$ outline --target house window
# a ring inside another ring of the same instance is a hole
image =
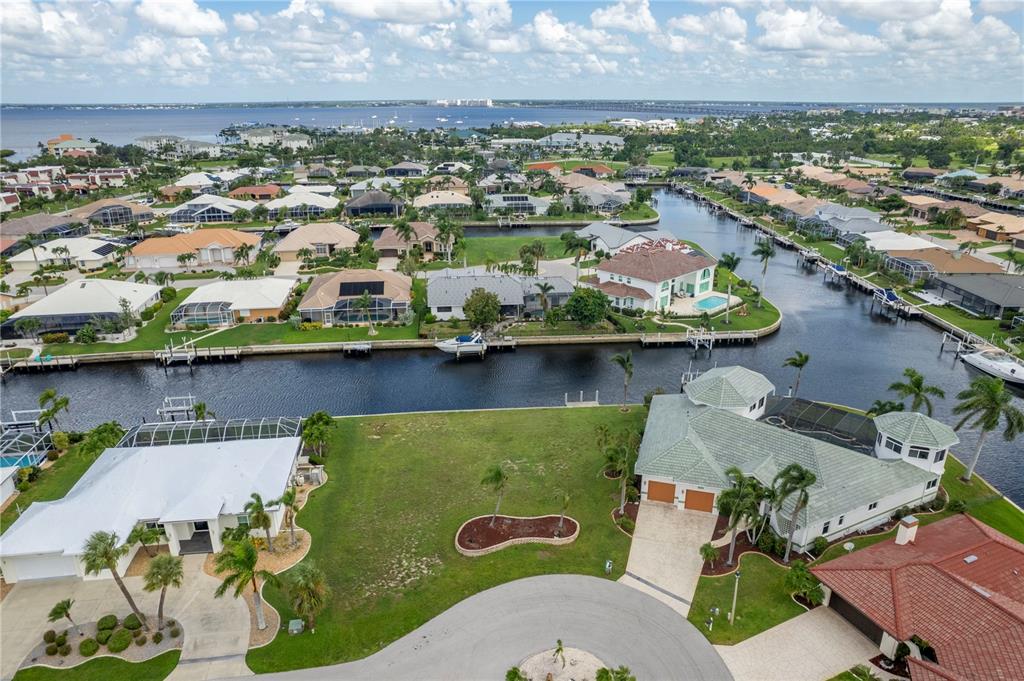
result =
[[[936,487],[938,483],[938,479],[937,478],[929,481],[926,485],[926,490],[930,490],[935,488]]]
[[[934,462],[939,462],[943,461],[946,455],[946,449],[940,450],[935,453]]]
[[[322,256],[328,255],[328,248],[327,244],[315,244],[315,250],[316,254]]]
[[[748,408],[748,413],[751,412],[752,412],[757,408],[757,404],[755,403]]]
[[[439,306],[436,308],[437,312],[450,312],[452,311],[452,307],[450,306]]]
[[[883,437],[881,433],[879,433],[876,438],[876,445],[881,445]]]
[[[840,516],[836,525],[841,527],[843,525],[845,516]]]
[[[250,527],[250,523],[248,514],[240,514],[236,516],[237,525],[240,527]]]
[[[765,403],[766,397],[767,396],[765,396],[761,398],[757,404],[758,407],[763,407]]]
[[[663,281],[660,286],[661,290],[667,290],[671,282],[667,281]]]
[[[144,523],[144,527],[148,530],[153,530],[153,529],[157,530],[162,533],[164,533],[164,525],[161,523],[155,521],[152,521]]]
[[[891,437],[886,436],[885,441],[885,448],[898,453],[902,451],[903,443]]]
[[[928,448],[913,446],[909,447],[909,457],[914,458],[925,460],[929,459],[930,450]]]
[[[822,535],[826,535],[829,531],[830,527],[830,521],[826,521],[823,526],[822,531]]]
[[[869,504],[868,509],[869,511],[872,510],[876,509],[878,504],[877,502],[873,502]]]

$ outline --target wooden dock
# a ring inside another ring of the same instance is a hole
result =
[[[192,344],[188,343],[177,347],[166,346],[163,350],[154,351],[153,355],[157,362],[165,368],[179,364],[184,364],[190,367],[197,362],[228,361],[238,361],[241,357],[241,347],[223,347],[197,348]]]
[[[65,356],[40,355],[34,358],[18,360],[0,365],[0,377],[5,377],[9,374],[17,372],[68,370],[76,370],[80,364],[77,357],[69,355]]]

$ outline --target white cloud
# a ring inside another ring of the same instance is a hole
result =
[[[823,13],[816,6],[812,6],[806,11],[787,8],[780,11],[771,10],[761,12],[757,15],[756,22],[766,32],[756,41],[760,46],[770,50],[793,51],[807,51],[820,50],[835,53],[856,53],[863,54],[880,52],[885,49],[884,43],[875,36],[857,33],[844,26],[837,18]]]
[[[259,30],[259,21],[253,13],[236,13],[233,17],[233,25],[239,30],[245,32],[253,32]]]
[[[702,16],[694,15],[686,15],[669,19],[666,25],[671,29],[676,29],[684,32],[698,34],[713,38],[737,39],[745,37],[747,30],[747,23],[732,7],[725,7]]]
[[[620,0],[617,4],[595,10],[590,16],[592,25],[597,28],[625,30],[636,33],[655,33],[658,29],[657,22],[651,13],[648,0]]]
[[[986,16],[975,24],[969,0],[943,0],[938,11],[927,17],[914,21],[892,21],[881,24],[878,32],[893,48],[910,52],[927,52],[946,60],[951,55],[959,55],[965,60],[977,61],[992,60],[999,56],[1011,56],[1011,65],[1021,70],[1024,64],[1021,59],[1021,45],[1019,36],[1010,26],[996,17]]]
[[[889,20],[911,20],[925,17],[935,12],[939,7],[941,0],[818,0],[817,4],[819,8],[831,13],[878,21]]]
[[[383,58],[382,62],[387,66],[393,66],[391,67],[399,66],[403,63],[397,51],[393,51]]]
[[[436,23],[456,18],[460,13],[458,5],[452,0],[324,0],[327,4],[341,12],[356,18],[407,24],[423,24]]]
[[[625,36],[612,34],[599,29],[590,29],[571,22],[564,23],[550,10],[545,10],[536,14],[530,27],[532,34],[534,48],[543,52],[584,54],[597,51],[611,53],[625,53],[634,49]]]
[[[143,0],[136,8],[136,14],[144,21],[162,30],[178,36],[186,37],[221,34],[227,31],[227,27],[216,10],[200,8],[194,0]]]
[[[998,13],[1004,13],[1014,11],[1020,12],[1024,7],[1021,0],[981,0],[979,4],[979,10],[983,13],[993,14]]]

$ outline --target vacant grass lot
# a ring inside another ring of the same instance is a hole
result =
[[[40,667],[21,670],[14,676],[14,681],[109,681],[117,679],[136,681],[162,681],[175,669],[181,652],[176,650],[167,652],[141,663],[133,663],[113,658],[97,658],[70,669],[55,669]]]
[[[376,335],[370,337],[368,326],[348,327],[334,327],[302,331],[292,327],[291,323],[265,323],[261,324],[240,324],[209,336],[196,343],[196,347],[227,347],[257,345],[269,345],[374,340],[416,339],[417,335],[417,328],[415,324],[393,327],[385,327],[375,323]]]
[[[604,560],[614,560],[613,580],[623,573],[630,541],[609,521],[608,512],[616,503],[616,483],[598,475],[603,460],[595,444],[595,427],[605,423],[615,430],[641,426],[644,411],[636,408],[625,414],[613,407],[568,409],[564,408],[427,414],[339,419],[326,463],[330,483],[313,494],[296,521],[314,536],[308,559],[324,569],[334,595],[326,611],[318,617],[316,635],[278,636],[269,646],[248,652],[247,663],[257,673],[330,664],[368,656],[467,597],[491,587],[523,577],[555,573],[578,573],[604,577]],[[517,516],[558,512],[555,490],[562,487],[572,495],[568,513],[582,524],[579,540],[568,546],[519,545],[479,558],[462,557],[454,548],[454,535],[464,520],[493,511],[495,496],[479,484],[487,467],[506,461],[511,474],[501,511]],[[265,595],[286,621],[294,617],[279,590],[268,588]]]

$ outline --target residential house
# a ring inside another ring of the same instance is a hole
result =
[[[701,297],[711,293],[714,287],[715,261],[705,254],[673,240],[664,239],[654,242],[644,243],[622,249],[610,259],[603,261],[596,266],[596,281],[587,281],[588,285],[604,292],[616,307],[654,311],[667,310],[675,297]]]
[[[85,221],[66,215],[61,215],[42,213],[38,213],[22,217],[7,219],[0,223],[0,232],[5,239],[12,239],[16,242],[27,235],[34,235],[39,242],[45,242],[59,237],[68,237],[81,236],[89,233],[89,226]],[[4,256],[20,251],[21,246],[13,244],[4,249]]]
[[[407,243],[392,226],[386,227],[374,243],[374,248],[381,257],[390,257],[401,258],[413,247],[418,245],[422,251],[424,260],[428,261],[437,258],[447,258],[450,246],[439,239],[439,234],[435,226],[428,222],[409,222],[413,232],[412,237]]]
[[[602,222],[594,222],[576,231],[577,235],[590,240],[590,251],[594,253],[601,252],[612,255],[618,254],[621,250],[642,244],[654,242],[663,239],[670,239],[674,238],[672,234],[664,230],[637,231]]]
[[[467,195],[469,194],[470,187],[467,181],[459,177],[452,175],[435,175],[426,179],[424,183],[425,187],[430,190],[443,190],[452,191]]]
[[[97,278],[84,278],[69,283],[53,291],[43,298],[12,314],[2,325],[3,337],[18,335],[16,325],[19,320],[29,318],[37,319],[40,324],[37,333],[64,331],[73,333],[97,319],[115,319],[123,314],[121,300],[127,301],[128,310],[136,316],[159,300],[160,287],[136,282],[112,280]]]
[[[346,203],[344,209],[346,214],[351,217],[355,217],[367,215],[382,215],[398,217],[402,212],[405,205],[405,200],[399,197],[394,197],[383,191],[375,189],[366,192]]]
[[[279,318],[297,282],[295,279],[266,277],[255,279],[220,280],[197,287],[170,315],[171,327],[182,328],[193,325],[207,325],[212,327],[231,326],[238,323],[273,321]]]
[[[313,280],[298,307],[303,322],[318,322],[327,326],[365,322],[368,315],[374,322],[396,321],[410,310],[412,298],[412,279],[402,274],[391,271],[360,269],[347,269],[342,271],[320,275]],[[357,302],[366,292],[370,294],[372,301],[368,312],[358,307]]]
[[[195,193],[210,193],[215,192],[228,183],[215,173],[201,171],[188,173],[174,182],[174,186],[180,188],[186,188],[191,190]]]
[[[978,178],[968,182],[967,187],[972,190],[990,193],[996,193],[1001,197],[1015,199],[1024,199],[1024,181],[1021,177],[997,176]]]
[[[877,252],[895,252],[921,250],[925,250],[938,247],[933,241],[917,236],[889,230],[878,231],[865,233],[857,236],[857,240],[863,241],[868,248]],[[837,242],[845,247],[849,242],[841,237]]]
[[[443,190],[429,192],[415,197],[412,204],[415,208],[427,211],[444,211],[456,213],[467,213],[473,208],[473,201],[465,194],[453,191]]]
[[[641,165],[637,166],[629,166],[623,173],[625,179],[634,182],[646,182],[660,175],[664,172],[661,168],[650,165]]]
[[[936,183],[943,184],[949,186],[955,186],[982,179],[989,177],[988,175],[977,172],[971,169],[963,168],[958,170],[945,173],[935,178]]]
[[[68,216],[76,222],[97,223],[104,227],[123,227],[132,223],[147,224],[154,220],[154,214],[150,207],[135,202],[118,199],[101,199],[73,209],[67,212]]]
[[[306,249],[312,252],[315,257],[330,257],[338,251],[352,251],[358,246],[359,235],[354,231],[343,225],[332,222],[313,222],[299,227],[291,232],[277,243],[272,251],[279,256],[282,261],[296,261],[301,260],[298,253]]]
[[[87,237],[65,238],[61,237],[38,245],[33,249],[26,249],[10,257],[8,261],[14,273],[30,274],[40,267],[59,265],[65,265],[89,272],[103,269],[107,264],[116,262],[118,244],[110,241]]]
[[[385,175],[391,177],[409,177],[414,178],[421,177],[425,177],[430,168],[420,163],[405,161],[392,165],[384,170]]]
[[[312,163],[307,165],[300,165],[294,168],[293,173],[293,178],[296,183],[305,183],[312,179],[333,179],[336,175],[336,171],[323,163]]]
[[[746,174],[738,171],[723,170],[711,172],[705,176],[704,183],[725,190],[731,187],[735,187],[739,188],[743,187],[746,180]]]
[[[585,175],[592,178],[601,179],[613,176],[615,172],[613,169],[606,165],[602,164],[590,164],[586,165],[581,165],[574,168],[573,172]]]
[[[201,194],[178,206],[168,215],[169,221],[177,223],[196,223],[201,224],[231,222],[236,221],[235,214],[241,210],[250,212],[259,205],[254,201],[242,200],[210,194]]]
[[[506,173],[493,173],[483,178],[477,182],[477,187],[481,189],[487,194],[494,194],[498,193],[519,191],[529,183],[528,179],[525,175],[518,173]]]
[[[272,184],[264,185],[248,185],[238,187],[228,192],[227,197],[234,199],[252,201],[263,203],[273,199],[280,195],[282,190],[278,185]]]
[[[542,171],[557,176],[563,174],[563,169],[560,163],[556,162],[538,162],[527,164],[525,169],[527,172],[532,171]]]
[[[261,240],[259,235],[223,228],[208,228],[166,237],[150,237],[135,245],[125,258],[125,268],[133,270],[155,270],[178,271],[183,268],[177,257],[187,253],[195,254],[196,258],[190,262],[190,267],[226,266],[235,264],[236,260],[234,256],[235,250],[244,245],[257,249]]]
[[[1018,312],[1024,309],[1024,276],[1005,273],[969,274],[949,274],[932,277],[928,290],[955,305],[982,316],[1001,318],[1006,311]]]
[[[726,471],[733,466],[770,488],[776,475],[792,463],[810,470],[817,478],[808,491],[807,504],[798,512],[792,538],[796,551],[805,551],[820,535],[831,541],[882,525],[898,508],[926,503],[935,498],[949,448],[960,441],[952,428],[916,412],[894,412],[873,418],[859,417],[858,429],[867,433],[863,440],[838,440],[829,432],[814,431],[816,437],[760,420],[769,410],[777,422],[773,401],[786,405],[794,398],[770,398],[775,387],[761,375],[741,367],[717,367],[686,383],[682,394],[653,397],[634,473],[641,476],[641,499],[672,504],[680,509],[716,513],[718,495],[733,484]],[[789,537],[796,500],[792,495],[770,513],[771,527],[781,537]],[[815,405],[802,399],[795,406],[802,410]]]
[[[429,277],[427,283],[427,300],[431,313],[439,319],[465,319],[464,303],[474,290],[482,289],[497,296],[501,304],[501,316],[514,318],[543,316],[545,301],[548,309],[559,307],[564,304],[574,290],[573,284],[562,277],[540,277],[452,270],[447,269]],[[547,284],[553,288],[542,297],[538,284]]]
[[[353,165],[348,168],[345,172],[346,177],[373,177],[381,174],[382,170],[379,166]]]
[[[922,195],[905,194],[901,198],[908,204],[912,217],[922,220],[928,221],[932,220],[937,212],[941,210],[941,206],[945,203],[943,199],[930,196]]]
[[[275,220],[282,215],[299,220],[307,220],[318,219],[339,206],[340,200],[332,196],[325,196],[312,192],[297,192],[286,194],[265,204],[270,219]]]
[[[445,175],[449,175],[472,171],[473,167],[463,162],[455,161],[448,161],[439,164],[434,168],[433,172]]]
[[[895,536],[810,568],[821,582],[825,596],[824,606],[832,608],[879,647],[880,652],[892,660],[903,643],[911,652],[905,659],[913,680],[962,681],[977,679],[1009,679],[1019,677],[1024,666],[1024,590],[1020,581],[1024,568],[1024,545],[967,514],[956,514],[923,527],[915,516],[902,517]]]
[[[401,190],[403,183],[402,179],[386,177],[380,178],[375,177],[352,184],[349,189],[350,197],[355,198],[359,197],[368,192],[376,190],[381,190],[386,191],[390,190],[395,191]]]
[[[296,151],[300,149],[306,149],[311,147],[311,137],[303,133],[291,133],[281,136],[280,141],[281,147]]]
[[[753,204],[782,205],[802,200],[804,197],[797,192],[784,186],[767,183],[758,183],[751,188],[744,189],[742,193],[745,201]]]
[[[948,171],[945,169],[938,169],[923,167],[909,167],[903,170],[902,175],[903,179],[914,182],[926,182],[934,180],[943,175]]]
[[[579,148],[588,147],[592,149],[597,149],[605,147],[618,150],[624,146],[624,137],[612,135],[571,132],[556,132],[541,138],[536,141],[537,146],[546,148],[561,149]]]
[[[69,154],[81,156],[95,156],[100,143],[87,141],[81,139],[73,138],[60,141],[53,146],[52,153],[59,158]]]
[[[0,192],[0,213],[5,213],[19,210],[20,206],[20,196],[15,192]]]
[[[967,228],[975,231],[981,236],[987,239],[997,241],[1008,241],[1024,233],[1024,217],[997,212],[987,212],[982,215],[967,219]]]
[[[488,214],[512,215],[542,215],[546,214],[552,202],[551,199],[524,194],[509,193],[507,194],[493,194],[485,197],[483,207]]]
[[[813,215],[797,220],[797,227],[799,231],[806,233],[815,233],[824,238],[835,238],[839,240],[847,236],[847,241],[854,240],[860,235],[872,232],[887,230],[888,226],[882,223],[880,214],[864,208],[843,206],[839,204],[829,202],[818,206],[814,210]],[[783,204],[783,213],[786,207],[794,204]]]
[[[220,537],[223,530],[250,523],[244,508],[254,492],[266,500],[277,499],[293,484],[300,445],[297,424],[289,437],[204,442],[150,446],[122,444],[105,450],[60,500],[31,503],[4,534],[0,549],[0,564],[8,584],[61,577],[111,578],[108,569],[95,576],[87,575],[83,561],[83,549],[90,536],[96,531],[113,532],[123,540],[140,524],[157,529],[166,536],[170,555],[219,552],[222,548]],[[280,506],[270,507],[270,534],[275,537],[282,529],[286,510]],[[130,551],[118,561],[118,572],[123,575],[141,545],[133,544]],[[195,423],[197,428],[215,428],[216,423]]]
[[[932,247],[910,250],[888,250],[884,262],[885,267],[906,277],[909,283],[914,284],[921,280],[926,280],[937,274],[968,273],[1001,273],[1004,267],[996,263],[985,261],[957,250],[951,250],[940,247]]]
[[[602,212],[610,212],[617,211],[627,206],[632,200],[632,195],[627,189],[615,189],[614,185],[602,183],[585,187],[575,192],[581,199],[584,205],[592,210]]]
[[[702,181],[714,172],[714,169],[709,167],[694,167],[686,166],[672,169],[668,174],[671,177],[678,177],[698,179]]]
[[[323,196],[332,196],[337,190],[336,186],[329,184],[301,184],[289,186],[287,190],[288,193],[314,193]]]
[[[815,215],[818,208],[824,206],[827,202],[817,198],[812,197],[808,197],[800,200],[779,204],[780,211],[779,216],[782,221],[787,223],[791,222],[798,223]]]

